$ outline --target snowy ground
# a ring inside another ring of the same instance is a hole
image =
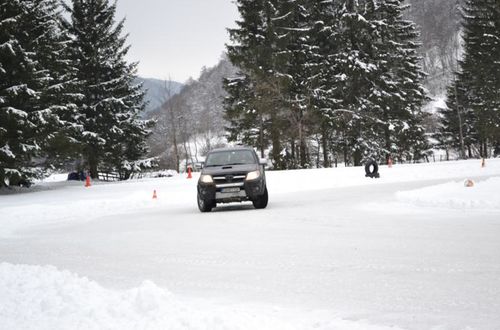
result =
[[[500,160],[488,160],[484,169],[477,160],[467,161],[382,167],[379,180],[365,178],[363,168],[345,168],[267,173],[270,201],[267,210],[256,210],[249,204],[223,206],[208,214],[200,214],[196,206],[196,178],[188,181],[184,176],[117,183],[97,183],[87,189],[80,183],[49,180],[26,192],[0,195],[0,329],[437,329],[500,329]],[[475,186],[467,189],[463,183],[466,178],[474,179]],[[158,194],[157,201],[151,198],[155,188]]]

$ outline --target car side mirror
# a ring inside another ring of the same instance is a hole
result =
[[[259,161],[259,164],[265,166],[267,165],[267,159],[263,158],[262,157]]]
[[[195,166],[197,169],[203,169],[205,164],[204,162],[198,162],[200,163],[196,163]]]

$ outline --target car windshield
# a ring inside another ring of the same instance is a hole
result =
[[[254,153],[250,150],[232,150],[230,151],[223,151],[211,153],[208,155],[205,164],[206,168],[207,167],[234,165],[253,164],[256,162],[254,157]]]

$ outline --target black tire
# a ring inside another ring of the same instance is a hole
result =
[[[213,201],[206,200],[201,197],[199,193],[197,195],[197,201],[198,207],[201,212],[210,212],[215,205],[214,205]]]
[[[252,201],[253,204],[256,209],[263,209],[267,207],[268,203],[268,194],[267,187],[265,187],[264,194],[262,195],[258,198]]]
[[[380,176],[378,172],[378,165],[376,161],[372,160],[371,160],[366,163],[365,168],[366,177],[375,178],[379,178]],[[371,170],[371,168],[373,165],[373,170]]]

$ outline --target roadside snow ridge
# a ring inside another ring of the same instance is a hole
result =
[[[391,327],[372,326],[364,321],[351,321],[328,318],[323,314],[319,320],[316,314],[301,313],[282,311],[272,307],[268,308],[241,309],[205,303],[200,306],[199,302],[191,304],[181,301],[168,291],[157,286],[152,281],[144,281],[139,287],[123,291],[116,291],[105,289],[95,282],[67,271],[60,271],[52,266],[34,266],[0,263],[0,329],[170,329],[320,329],[398,329]]]
[[[463,182],[456,181],[427,187],[409,191],[401,191],[396,193],[397,199],[401,202],[407,203],[422,207],[434,207],[456,209],[500,210],[500,177],[494,177],[486,180],[475,182],[474,187],[465,187]]]

